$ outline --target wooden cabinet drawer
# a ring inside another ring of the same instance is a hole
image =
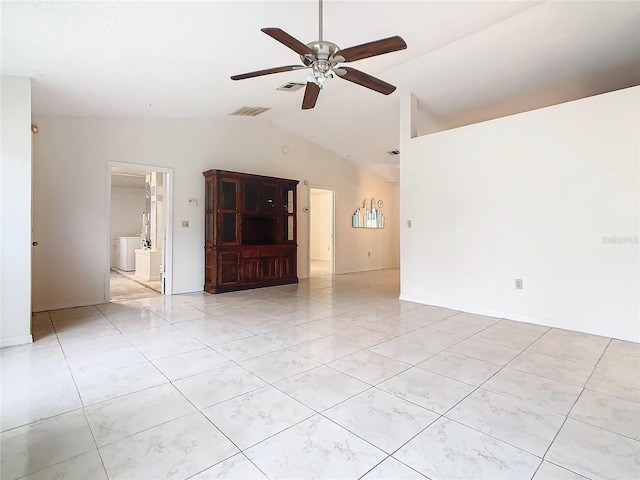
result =
[[[238,258],[238,253],[236,252],[222,252],[220,253],[219,254],[219,258],[220,262],[236,262],[237,264]]]
[[[261,249],[259,248],[243,248],[241,252],[242,259],[243,258],[259,258],[261,255]]]

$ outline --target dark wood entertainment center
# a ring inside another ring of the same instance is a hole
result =
[[[211,293],[219,293],[267,286],[297,283],[296,192],[298,181],[215,169],[203,172],[205,179],[205,280],[204,291]]]

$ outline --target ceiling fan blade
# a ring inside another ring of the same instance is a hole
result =
[[[315,52],[309,47],[290,35],[279,28],[263,28],[260,30],[273,38],[291,49],[300,55],[304,56],[307,55],[315,56]]]
[[[236,75],[229,77],[233,80],[239,80],[261,76],[266,75],[296,70],[300,69],[309,68],[301,65],[291,65],[287,66],[277,67]]]
[[[377,78],[350,67],[340,67],[336,72],[339,77],[386,95],[390,94],[396,90],[396,87]],[[343,73],[340,71],[342,70],[346,71]]]
[[[406,42],[398,36],[391,37],[371,42],[351,47],[337,51],[334,55],[334,57],[340,56],[344,58],[343,62],[350,62],[405,49],[407,48]]]
[[[320,92],[320,87],[315,83],[311,82],[307,82],[304,96],[302,105],[302,109],[312,109],[315,105]]]

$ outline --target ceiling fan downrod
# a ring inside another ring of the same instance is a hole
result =
[[[319,41],[323,41],[323,0],[319,0]]]

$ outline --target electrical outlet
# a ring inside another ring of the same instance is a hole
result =
[[[182,221],[182,228],[189,228],[189,221]]]
[[[515,288],[518,289],[523,289],[523,280],[521,279],[515,279]]]

